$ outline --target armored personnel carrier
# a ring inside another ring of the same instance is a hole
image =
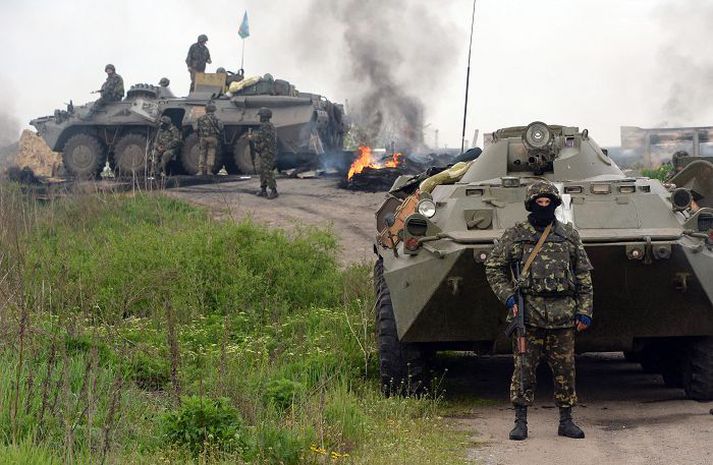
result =
[[[589,135],[587,130],[535,122],[526,127],[498,129],[480,157],[429,177],[399,177],[376,215],[378,234],[373,248],[377,256],[374,272],[382,389],[387,393],[416,390],[423,383],[427,357],[439,350],[468,350],[493,354],[509,353],[511,345],[504,337],[506,311],[492,292],[485,277],[484,264],[492,248],[505,229],[527,218],[523,202],[527,185],[543,178],[555,183],[564,201],[557,211],[558,220],[575,225],[592,260],[595,302],[593,327],[578,337],[577,351],[624,351],[628,358],[640,361],[645,368],[660,372],[668,385],[683,387],[690,399],[713,400],[713,204],[699,196],[713,196],[713,166],[690,166],[671,181],[680,183],[678,188],[647,178],[626,176]],[[691,192],[695,187],[699,194],[696,203]]]
[[[277,165],[280,169],[311,161],[325,153],[341,153],[346,125],[342,106],[331,102],[321,95],[299,92],[288,82],[269,76],[249,78],[232,93],[228,92],[225,73],[199,74],[196,79],[196,89],[186,97],[176,98],[167,88],[145,84],[138,84],[131,87],[124,100],[106,105],[90,115],[91,104],[76,107],[70,104],[66,110],[56,110],[53,115],[35,119],[30,122],[53,151],[62,152],[65,168],[71,175],[84,178],[96,176],[108,160],[112,168],[121,175],[144,174],[160,116],[169,116],[182,133],[184,144],[179,158],[171,168],[174,173],[195,174],[198,170],[198,140],[196,132],[196,121],[204,112],[204,105],[211,100],[217,105],[216,115],[225,123],[225,133],[220,157],[214,168],[216,172],[224,165],[230,174],[253,173],[255,169],[247,136],[250,130],[259,125],[258,110],[262,107],[270,108],[273,114],[272,121],[276,128],[278,143]]]

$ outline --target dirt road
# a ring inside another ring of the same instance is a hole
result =
[[[370,193],[354,192],[337,188],[338,179],[333,177],[325,177],[312,179],[278,178],[279,197],[271,201],[253,195],[259,190],[259,182],[255,178],[245,181],[220,184],[208,184],[168,190],[169,194],[212,209],[218,218],[227,215],[237,220],[251,218],[257,222],[288,229],[301,225],[317,225],[332,228],[340,239],[341,252],[340,257],[342,263],[346,264],[364,261],[373,262],[372,240],[376,233],[374,214],[383,201],[385,193]]]
[[[530,439],[520,443],[509,441],[507,435],[512,425],[513,412],[506,397],[512,363],[509,357],[482,358],[467,356],[447,360],[446,397],[462,399],[475,405],[472,410],[454,420],[471,435],[475,445],[469,452],[470,461],[485,465],[561,465],[607,464],[644,465],[713,464],[710,444],[713,439],[713,415],[708,414],[713,404],[685,401],[682,390],[665,388],[659,375],[644,374],[638,365],[626,363],[619,354],[584,355],[578,359],[578,389],[581,405],[574,414],[588,436],[585,440],[572,440],[556,436],[557,412],[551,401],[551,381],[546,371],[541,372],[536,404],[529,416]],[[338,180],[333,178],[310,179],[278,179],[281,195],[277,200],[269,201],[253,196],[258,187],[256,179],[233,183],[197,186],[169,190],[170,194],[210,208],[218,218],[228,215],[236,219],[251,217],[256,221],[288,229],[300,224],[330,226],[340,238],[342,263],[372,261],[371,241],[374,234],[374,213],[382,201],[384,194],[356,193],[335,188]]]
[[[453,381],[452,392],[464,391],[491,402],[473,409],[471,413],[457,420],[470,433],[477,446],[470,451],[470,458],[483,465],[578,465],[601,464],[644,465],[713,464],[713,456],[710,445],[713,435],[713,416],[709,412],[713,404],[685,400],[683,390],[666,388],[660,376],[643,373],[639,365],[625,362],[621,354],[594,354],[579,357],[577,363],[577,387],[581,405],[575,410],[575,418],[586,434],[586,440],[575,440],[557,437],[558,413],[551,400],[553,383],[546,368],[538,372],[539,383],[535,407],[529,411],[529,440],[522,442],[509,441],[506,436],[513,425],[514,412],[506,398],[512,363],[509,357],[481,358],[466,358],[461,365],[448,370],[459,378]]]

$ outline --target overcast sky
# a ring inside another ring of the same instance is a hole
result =
[[[534,120],[585,127],[603,145],[619,145],[619,125],[651,126],[660,124],[713,125],[713,52],[713,0],[477,0],[467,139],[476,127],[488,132],[503,126],[526,124]],[[78,104],[93,99],[89,93],[104,81],[103,65],[113,62],[127,85],[139,82],[157,83],[162,76],[171,78],[173,91],[184,96],[189,82],[184,62],[187,49],[200,33],[208,34],[213,66],[239,68],[241,44],[236,32],[245,9],[249,14],[251,35],[246,42],[246,75],[270,73],[293,82],[300,90],[319,93],[341,103],[354,94],[359,78],[349,79],[350,68],[343,38],[346,18],[320,17],[319,0],[148,0],[0,0],[0,33],[2,41],[0,76],[0,110],[24,126],[33,117],[48,114],[71,99]],[[426,142],[433,143],[434,129],[440,129],[440,143],[459,147],[471,5],[471,0],[446,0],[419,2],[428,7],[402,15],[395,9],[380,11],[378,0],[362,0],[369,13],[354,19],[362,22],[360,30],[376,39],[398,40],[397,49],[403,49],[393,70],[395,81],[411,89],[425,103]],[[385,15],[396,34],[386,34],[381,20],[379,28],[369,29],[369,16]]]

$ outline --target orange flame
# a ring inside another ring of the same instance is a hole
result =
[[[391,157],[384,160],[380,160],[376,159],[371,148],[367,146],[360,146],[358,150],[359,154],[357,158],[352,164],[347,175],[347,179],[352,179],[353,176],[362,172],[366,167],[373,169],[393,168],[399,165],[403,156],[402,153],[393,153]]]

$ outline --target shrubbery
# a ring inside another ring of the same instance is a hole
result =
[[[329,463],[362,456],[362,463],[381,463],[397,440],[432,442],[437,430],[419,413],[429,401],[382,399],[378,393],[373,335],[372,294],[368,265],[340,269],[335,258],[337,242],[329,232],[307,228],[284,232],[249,223],[214,222],[203,211],[162,195],[84,196],[37,205],[0,183],[0,292],[12,297],[2,308],[1,320],[7,323],[0,344],[0,436],[0,458],[20,456],[43,463],[186,463],[234,463],[242,461],[263,464]],[[405,412],[409,428],[388,428],[386,421]],[[417,463],[414,455],[389,455],[390,463]]]

